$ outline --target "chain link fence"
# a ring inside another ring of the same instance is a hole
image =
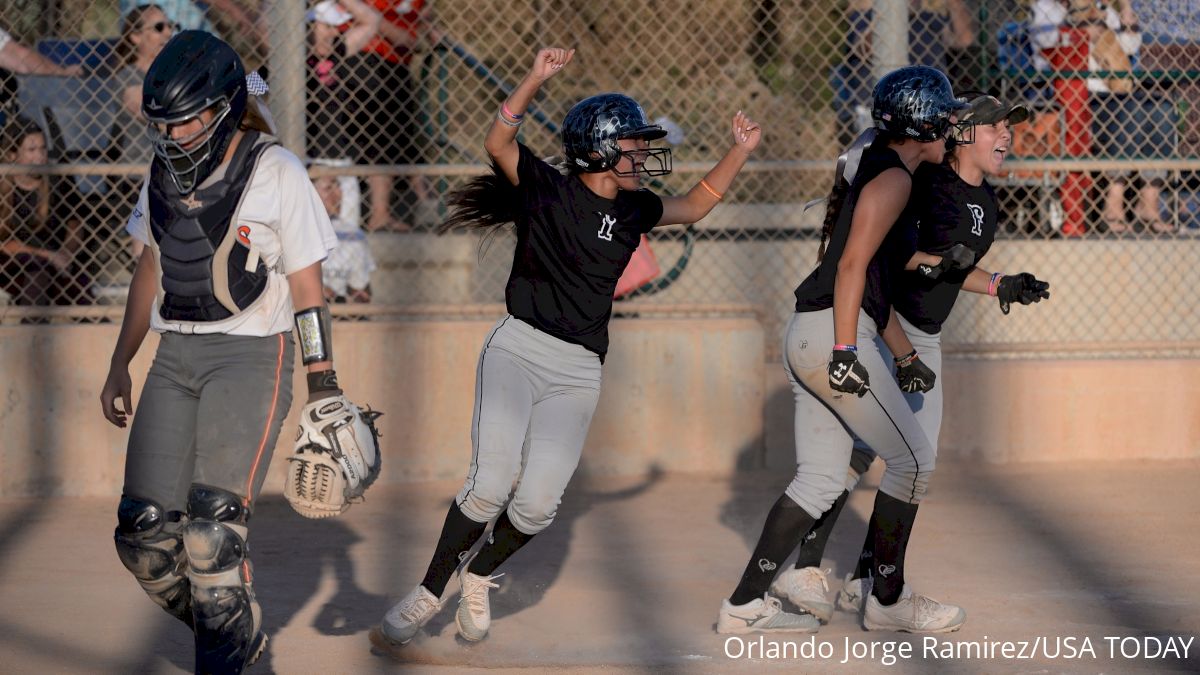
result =
[[[203,27],[226,38],[271,84],[270,104],[284,144],[309,161],[346,242],[370,253],[331,261],[330,295],[344,302],[336,314],[349,317],[427,305],[469,306],[501,302],[511,256],[512,238],[436,234],[447,194],[484,169],[482,140],[500,102],[526,71],[538,46],[563,45],[579,50],[570,67],[543,87],[522,129],[521,140],[546,157],[558,152],[557,124],[576,100],[601,91],[626,91],[670,131],[676,170],[655,187],[666,194],[687,191],[729,147],[732,114],[743,109],[763,125],[765,141],[711,216],[694,226],[662,228],[649,236],[660,274],[617,307],[625,315],[674,306],[753,305],[767,321],[768,351],[775,352],[796,284],[814,267],[822,208],[803,205],[829,191],[834,158],[870,121],[870,92],[879,74],[911,62],[945,69],[958,91],[982,90],[1031,107],[1033,118],[1013,130],[1006,175],[992,180],[1001,203],[1000,239],[982,265],[989,269],[1032,272],[1053,282],[1051,303],[1003,317],[992,300],[962,297],[944,336],[949,348],[984,353],[1058,350],[1103,354],[1174,350],[1195,353],[1199,320],[1189,290],[1200,282],[1200,3],[1195,0],[1126,0],[1103,4],[1078,0],[645,0],[501,2],[497,0],[347,0],[310,4],[281,0],[159,0],[11,0],[0,6],[0,105],[5,121],[0,160],[0,322],[112,320],[119,315],[135,260],[123,226],[151,154],[138,111],[143,70],[175,29]]]

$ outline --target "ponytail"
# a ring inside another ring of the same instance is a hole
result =
[[[490,173],[477,177],[462,188],[451,193],[446,201],[452,210],[450,217],[437,227],[437,232],[444,233],[460,229],[483,230],[489,234],[498,233],[501,227],[514,225],[519,213],[518,204],[520,200],[517,189],[502,173],[497,164],[493,161]]]

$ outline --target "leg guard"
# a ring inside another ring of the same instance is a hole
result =
[[[253,594],[246,541],[248,513],[237,494],[215,487],[193,484],[189,492],[188,505],[189,522],[183,532],[183,541],[189,563],[188,578],[191,583],[196,646],[195,669],[196,673],[240,673],[257,654],[260,638],[261,613]]]
[[[118,525],[114,533],[115,546],[120,559],[153,601],[169,613],[191,627],[193,623],[190,589],[186,575],[187,561],[180,532],[180,514],[173,512],[174,519],[155,502],[123,494],[118,510]]]

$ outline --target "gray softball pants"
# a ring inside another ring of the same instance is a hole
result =
[[[936,378],[935,387],[928,393],[902,393],[932,446],[936,457],[943,413],[943,401],[942,360],[940,333],[929,334],[897,315],[901,326],[923,362],[932,370]],[[846,489],[852,490],[860,478],[876,457],[875,451],[859,439],[855,439],[853,452],[852,469],[847,481]],[[875,342],[885,360],[893,357],[881,338],[877,337]]]
[[[587,432],[599,398],[602,368],[598,356],[584,347],[558,339],[512,316],[503,317],[487,335],[478,363],[472,434],[473,455],[468,475],[456,498],[460,510],[475,522],[490,522],[508,503],[508,516],[517,530],[533,536],[551,524],[565,488],[578,465]]]
[[[876,344],[877,329],[873,320],[860,310],[858,322],[858,359],[868,370],[871,389],[864,397],[832,391],[828,382],[828,361],[834,342],[833,310],[795,313],[789,323],[784,340],[784,365],[794,392],[797,472],[785,493],[814,518],[819,518],[846,488],[847,474],[855,436],[861,439],[883,457],[888,466],[879,487],[885,494],[908,503],[920,503],[935,465],[935,451],[896,383],[890,359],[885,361]]]
[[[240,496],[248,508],[260,492],[283,421],[291,405],[294,344],[290,331],[266,337],[216,335],[185,335],[164,332],[133,416],[125,465],[124,494],[156,501],[165,511],[186,511],[189,487],[194,483],[220,488]]]

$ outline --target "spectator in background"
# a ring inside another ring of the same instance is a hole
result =
[[[1166,116],[1127,73],[1132,73],[1141,44],[1138,19],[1129,3],[1119,8],[1091,0],[1036,0],[1032,8],[1031,40],[1040,50],[1058,46],[1060,41],[1059,27],[1065,25],[1083,28],[1088,34],[1088,70],[1095,72],[1109,71],[1118,75],[1113,77],[1087,77],[1086,82],[1091,113],[1092,149],[1097,156],[1108,159],[1142,159],[1171,154],[1174,146]],[[1173,225],[1162,220],[1160,197],[1167,175],[1163,170],[1140,171],[1139,197],[1134,212],[1144,229],[1158,234],[1173,231]],[[1109,233],[1120,234],[1132,232],[1134,227],[1127,220],[1125,194],[1133,175],[1129,170],[1110,170],[1103,173],[1108,182],[1101,217]],[[1039,58],[1049,67],[1039,50]]]
[[[115,76],[121,104],[118,122],[121,133],[118,143],[120,154],[119,162],[126,163],[148,164],[152,157],[152,146],[146,131],[146,122],[142,114],[142,86],[148,68],[174,33],[176,26],[158,4],[146,4],[133,7],[123,16],[121,37],[116,48],[116,57],[120,63]]]
[[[219,35],[214,20],[229,32],[241,36],[248,35],[254,39],[251,45],[258,54],[267,54],[267,30],[263,14],[237,0],[120,0],[120,11],[123,16],[135,8],[153,4],[158,5],[179,30],[200,30]],[[302,0],[279,0],[298,2]]]
[[[870,111],[871,97],[876,79],[872,71],[874,31],[873,0],[851,0],[847,17],[848,30],[845,41],[848,49],[844,62],[835,67],[834,80],[836,110],[838,115],[841,145],[849,145],[858,133],[873,126]],[[949,50],[964,50],[975,43],[977,29],[964,0],[909,0],[908,23],[908,65],[925,65],[947,72]],[[956,88],[962,87],[961,83],[955,83]]]
[[[409,69],[414,50],[425,28],[423,21],[424,0],[370,0],[382,16],[378,34],[353,59],[357,77],[355,91],[355,130],[358,136],[359,160],[363,163],[387,164],[420,163],[423,158],[419,141],[421,134],[417,91]],[[392,217],[391,204],[393,179],[389,174],[369,176],[370,214],[367,227],[372,230],[406,230],[410,225]],[[407,181],[418,203],[429,199],[428,185],[422,177],[412,177]]]
[[[16,305],[90,304],[89,281],[78,267],[74,257],[81,247],[81,218],[72,210],[80,201],[68,180],[52,180],[44,174],[17,174],[0,176],[0,283]],[[48,160],[45,134],[32,120],[17,116],[6,124],[0,136],[0,161],[13,164],[46,164]]]
[[[380,22],[380,15],[360,0],[345,0],[344,4],[331,0],[323,0],[308,12],[310,49],[307,59],[307,153],[310,158],[356,160],[360,149],[351,145],[350,118],[347,109],[350,99],[350,73],[346,63],[347,55],[357,53],[376,35]],[[346,24],[350,26],[343,32],[339,28]]]
[[[42,56],[36,51],[25,46],[14,40],[10,34],[0,28],[0,70],[6,70],[18,74],[62,76],[79,76],[82,70],[82,66],[78,64],[70,66],[62,66]],[[1,73],[0,79],[5,79]]]
[[[368,303],[371,297],[370,275],[377,268],[363,232],[359,226],[340,217],[342,194],[338,178],[333,176],[322,176],[313,180],[314,186],[326,210],[338,239],[338,246],[330,252],[322,265],[322,277],[326,302]]]

